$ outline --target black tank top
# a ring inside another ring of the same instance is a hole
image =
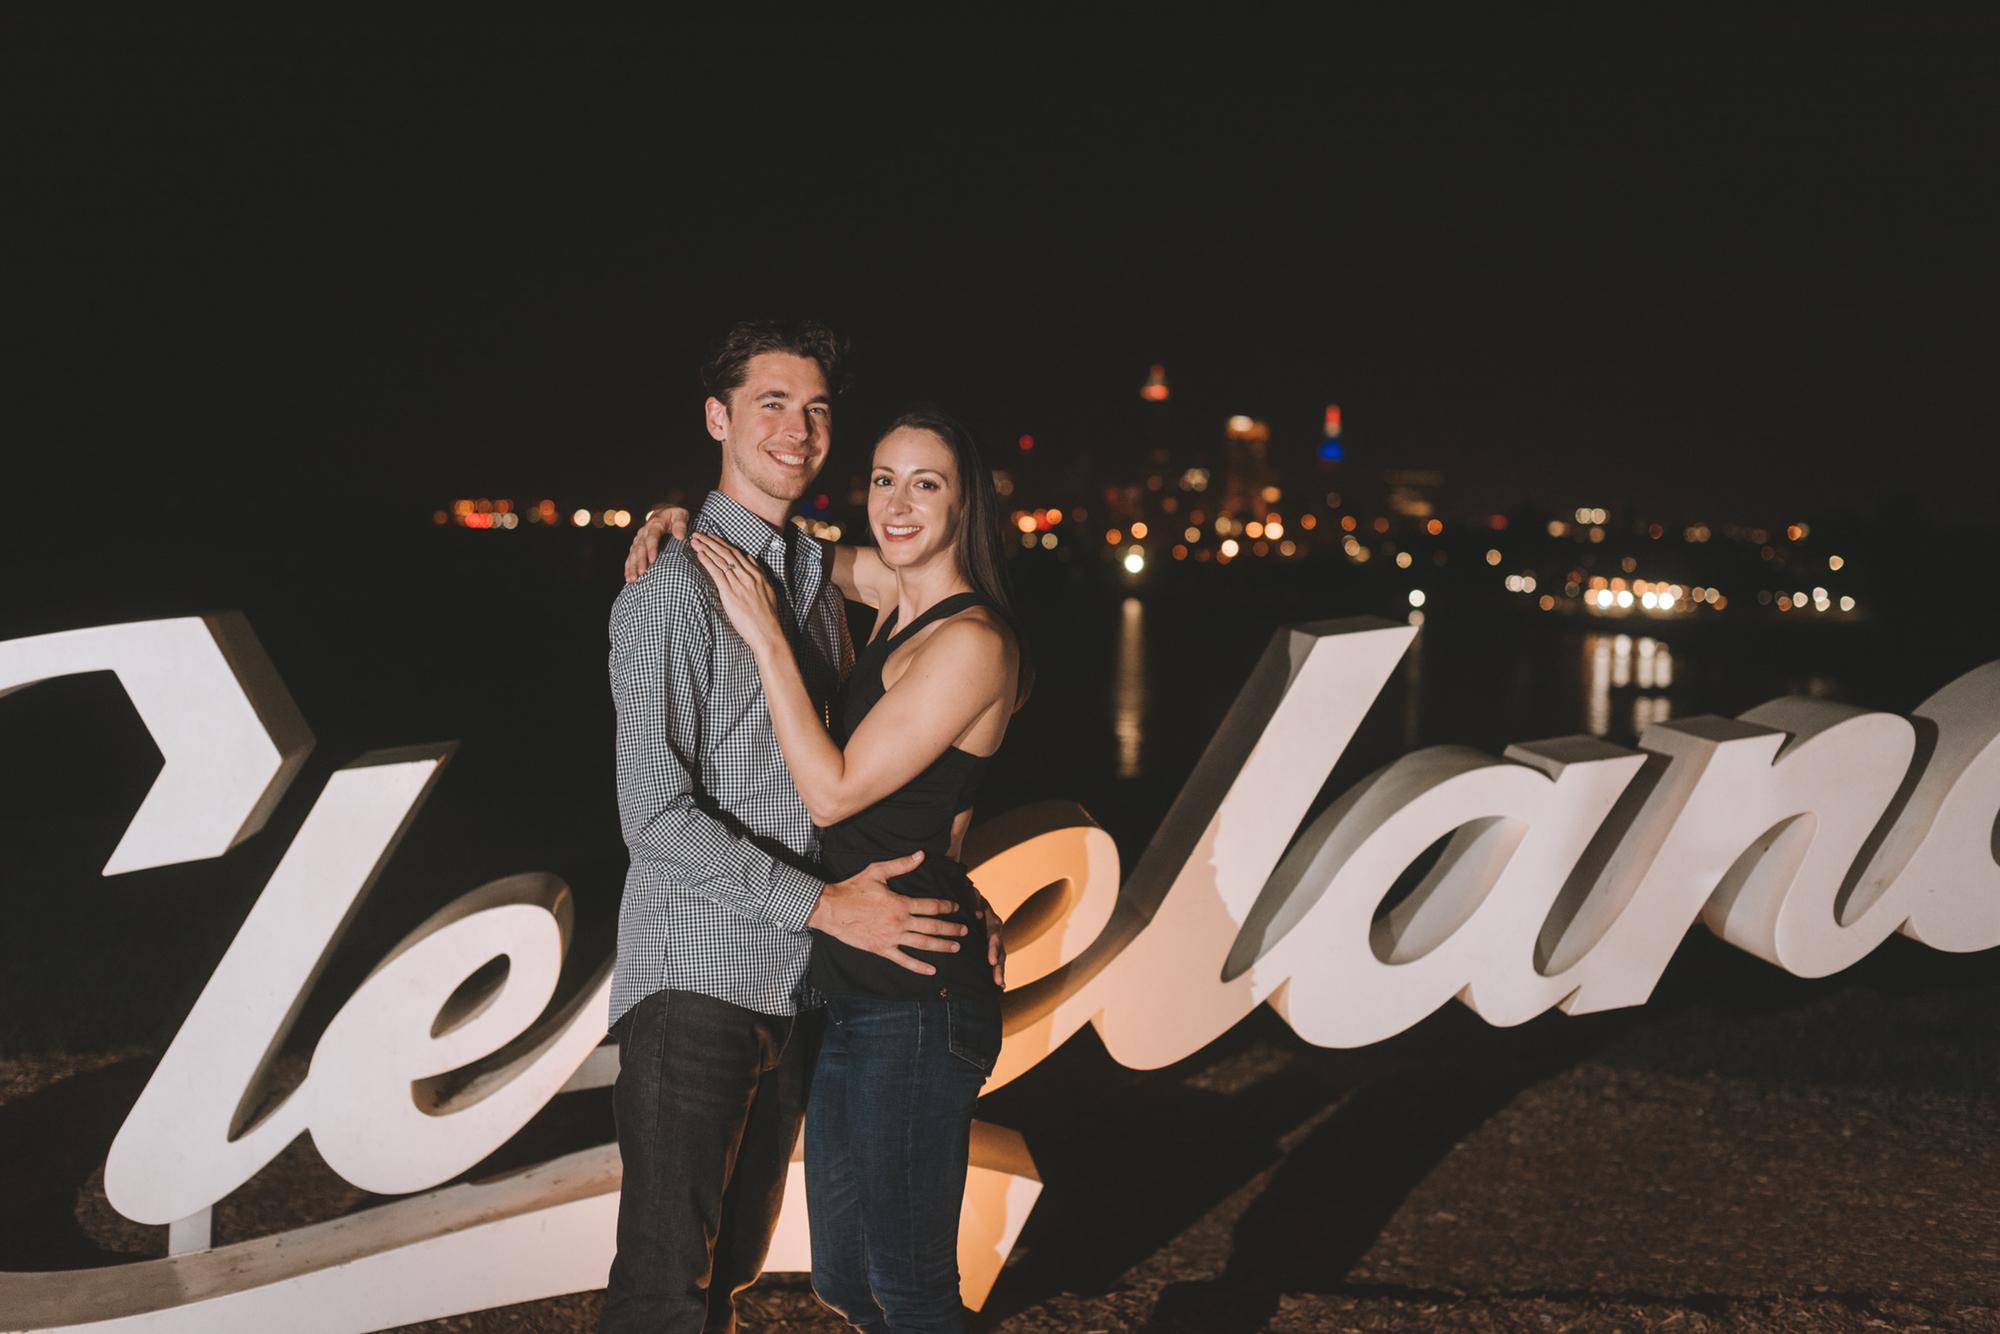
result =
[[[959,906],[948,918],[971,928],[957,953],[910,952],[937,967],[937,973],[924,976],[816,931],[810,969],[811,983],[823,993],[925,998],[995,991],[987,954],[987,934],[976,910],[977,896],[963,866],[949,856],[952,827],[957,814],[971,806],[988,759],[951,746],[901,788],[820,833],[821,860],[829,880],[847,879],[872,863],[923,850],[926,858],[913,872],[891,879],[889,886],[906,896],[950,899]],[[835,736],[844,749],[866,715],[885,693],[881,672],[886,658],[924,626],[986,602],[977,593],[947,595],[898,632],[895,610],[879,634],[859,653],[835,710]]]

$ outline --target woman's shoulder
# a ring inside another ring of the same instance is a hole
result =
[[[1004,616],[988,605],[978,605],[955,614],[929,627],[927,633],[911,647],[910,670],[922,665],[925,675],[949,678],[960,690],[1004,692],[1017,670],[1021,653],[1013,631]]]
[[[937,624],[927,639],[927,645],[949,644],[953,653],[990,653],[996,650],[1011,653],[1017,649],[1015,635],[1006,618],[992,604],[980,603],[948,617]]]

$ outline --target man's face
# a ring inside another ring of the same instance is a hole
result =
[[[711,396],[705,403],[708,432],[722,445],[722,490],[768,521],[779,524],[818,475],[830,446],[830,402],[824,375],[815,359],[771,351],[751,358],[743,384],[731,393],[727,404]]]

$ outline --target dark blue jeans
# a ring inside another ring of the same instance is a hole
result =
[[[669,1331],[720,1334],[735,1330],[734,1297],[759,1274],[781,1204],[791,1151],[797,1142],[821,1015],[769,1016],[691,991],[659,991],[633,1007],[614,1030],[622,1048],[613,1101],[623,1172],[617,1223],[617,1245],[599,1331]]]
[[[857,1331],[956,1331],[962,1329],[956,1242],[968,1165],[969,1131],[978,1092],[997,1059],[1001,1036],[998,996],[976,995],[962,998],[913,1000],[852,996],[831,997],[807,1114],[805,1162],[815,1294]]]

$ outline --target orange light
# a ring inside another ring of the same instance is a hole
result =
[[[1431,518],[1426,524],[1426,531],[1431,535],[1435,536],[1441,534],[1443,530],[1443,526],[1442,521],[1436,518]]]
[[[1317,520],[1313,514],[1307,513],[1300,517],[1299,522],[1302,529],[1310,531],[1316,528]]]
[[[1130,525],[1130,532],[1135,541],[1143,539],[1148,535],[1149,529],[1148,525],[1142,521],[1136,521]]]
[[[1389,520],[1385,517],[1377,517],[1373,522],[1372,526],[1374,531],[1379,534],[1386,534],[1390,528]]]
[[[1037,521],[1034,516],[1024,512],[1017,516],[1016,523],[1018,530],[1024,534],[1033,533],[1037,527]]]
[[[1122,542],[1124,535],[1118,528],[1111,528],[1106,531],[1105,540],[1107,545],[1116,546]],[[1139,535],[1135,532],[1135,537]]]
[[[1358,525],[1355,517],[1351,515],[1344,515],[1340,521],[1340,525],[1343,531],[1351,533],[1355,531]]]

